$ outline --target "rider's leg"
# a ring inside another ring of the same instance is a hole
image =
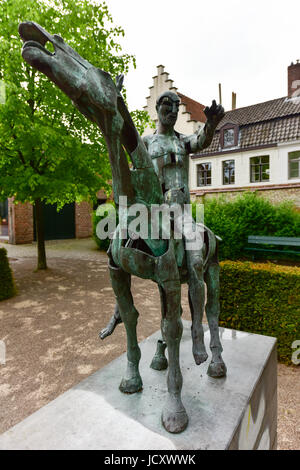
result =
[[[115,306],[114,313],[110,319],[106,327],[101,330],[99,334],[100,339],[102,339],[102,340],[113,333],[116,327],[119,323],[122,323],[121,315],[120,314],[118,305],[116,302]]]
[[[116,301],[114,312],[107,325],[107,326],[100,331],[99,336],[102,340],[106,337],[112,334],[116,327],[119,323],[122,323],[122,321],[118,304]],[[107,254],[109,258],[108,266],[117,268],[117,266],[114,262],[112,254],[112,242],[111,242],[108,249]],[[129,282],[129,286],[131,286],[131,277],[130,275]]]
[[[139,373],[139,363],[141,355],[137,340],[136,325],[137,325],[138,313],[134,306],[130,286],[130,274],[127,273],[120,268],[111,266],[109,267],[112,286],[115,294],[121,317],[125,325],[127,336],[127,370],[125,376],[122,380],[120,386],[120,390],[125,393],[134,393],[142,390],[142,380]]]

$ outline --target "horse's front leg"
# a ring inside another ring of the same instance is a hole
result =
[[[206,350],[204,342],[204,332],[202,322],[204,310],[205,296],[205,289],[203,269],[203,259],[200,251],[190,250],[186,250],[189,277],[188,282],[189,289],[188,290],[188,296],[192,320],[192,325],[191,329],[193,346],[193,354],[195,362],[198,365],[206,361],[208,356]]]
[[[139,363],[141,355],[140,349],[138,345],[136,329],[138,316],[138,312],[134,306],[130,286],[130,274],[117,267],[109,266],[111,281],[118,305],[121,318],[125,325],[127,336],[127,369],[125,375],[122,380],[119,388],[124,393],[133,393],[141,391],[143,385],[139,370]]]
[[[168,389],[168,396],[162,414],[162,422],[166,430],[172,433],[178,433],[183,431],[186,427],[188,423],[188,417],[181,400],[182,376],[180,368],[179,357],[180,344],[183,328],[181,318],[181,286],[179,281],[166,281],[161,285],[163,300],[163,314],[161,327],[164,340],[166,341],[168,350],[169,366],[167,381]]]

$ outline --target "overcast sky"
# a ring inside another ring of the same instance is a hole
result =
[[[130,71],[125,80],[129,109],[141,109],[145,105],[153,77],[156,73],[156,66],[162,64],[180,92],[206,105],[214,98],[218,99],[218,83],[222,84],[223,104],[226,110],[231,109],[231,94],[233,90],[237,95],[237,107],[245,106],[287,95],[287,66],[300,58],[300,0],[209,0],[106,0],[115,25],[122,26],[125,31],[125,38],[120,41],[124,51],[136,55],[137,68]]]

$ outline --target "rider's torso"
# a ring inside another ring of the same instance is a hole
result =
[[[179,195],[177,203],[189,203],[188,174],[188,157],[184,141],[178,135],[168,136],[161,134],[154,134],[154,135],[147,137],[146,144],[154,166],[155,171],[158,176],[164,193],[172,192],[172,194],[178,193]]]

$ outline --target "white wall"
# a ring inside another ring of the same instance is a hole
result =
[[[177,94],[177,88],[173,84],[173,80],[169,79],[169,74],[164,71],[164,66],[161,65],[157,67],[157,75],[153,79],[153,85],[149,88],[150,94],[147,98],[147,104],[144,108],[149,114],[151,118],[157,125],[157,113],[155,108],[157,99],[159,95],[166,91],[171,91]],[[178,117],[175,127],[176,131],[183,134],[190,135],[196,132],[199,127],[204,127],[204,123],[196,122],[198,121],[191,120],[191,115],[186,110],[186,106],[180,103]],[[149,127],[144,130],[143,136],[148,135],[153,133],[153,129]]]
[[[294,143],[282,144],[275,148],[266,148],[258,150],[254,150],[214,156],[191,159],[190,164],[190,171],[189,180],[190,190],[204,189],[219,189],[232,188],[246,186],[257,187],[277,184],[296,183],[300,182],[300,178],[288,179],[288,152],[300,151],[300,141]],[[269,155],[270,159],[270,180],[254,184],[250,182],[250,157]],[[197,187],[197,164],[202,163],[207,163],[211,161],[212,169],[212,185]],[[235,160],[235,184],[227,185],[223,185],[223,173],[222,162],[226,160]]]

